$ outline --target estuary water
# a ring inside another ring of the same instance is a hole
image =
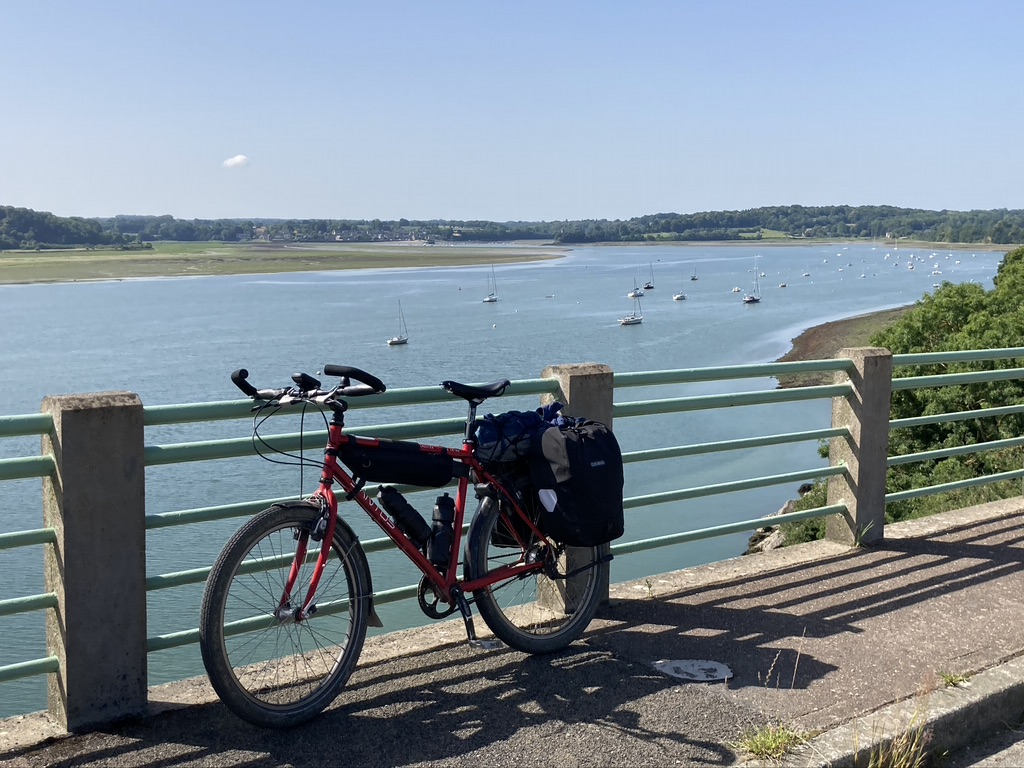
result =
[[[487,304],[491,266],[334,272],[0,286],[5,331],[0,338],[0,377],[7,415],[37,412],[45,395],[120,390],[137,392],[146,405],[232,400],[241,396],[227,378],[233,368],[247,367],[256,386],[283,386],[295,370],[315,374],[327,363],[354,365],[375,374],[391,388],[435,385],[446,378],[472,382],[538,377],[549,364],[599,362],[621,372],[760,363],[781,357],[800,331],[823,322],[912,303],[944,281],[991,284],[1003,252],[815,244],[784,246],[618,246],[577,248],[554,260],[496,267],[497,302]],[[316,474],[248,459],[151,468],[147,473],[148,514],[295,494],[312,489]],[[831,407],[824,402],[762,406],[616,421],[615,430],[625,451],[826,427]],[[626,496],[824,466],[814,444],[629,465]],[[626,541],[757,517],[780,508],[796,489],[781,487],[638,509],[627,513]],[[146,545],[149,575],[209,566],[239,519],[151,531]],[[746,533],[615,558],[611,578],[621,581],[738,555],[745,549]],[[150,593],[148,635],[181,631],[197,626],[201,586]],[[1,483],[0,532],[30,529],[42,525],[39,480]],[[3,618],[7,640],[0,649],[0,666],[46,655],[42,612]],[[463,416],[463,402],[455,399],[438,405],[381,410],[364,400],[347,415],[350,431],[388,422]],[[10,597],[43,592],[41,547],[0,552]],[[771,388],[773,379],[617,390],[615,402]],[[203,672],[197,645],[191,645],[149,655],[151,685]],[[147,442],[160,444],[251,434],[251,421],[181,426],[147,431]],[[0,685],[0,716],[45,708],[45,682],[40,678]],[[418,574],[402,559],[386,554],[370,557],[377,591],[414,583]],[[387,631],[427,622],[412,602],[382,608]],[[617,320],[635,309],[626,292],[650,279],[656,285],[640,300],[643,324],[622,327]],[[0,441],[0,457],[38,453],[38,438]],[[483,410],[536,408],[536,399],[511,393]],[[389,348],[385,341],[398,331],[399,299],[409,329],[410,343]],[[368,521],[351,513],[347,516],[363,540],[380,537]],[[740,299],[754,288],[755,263],[762,301],[748,306]],[[434,493],[410,498],[416,508],[429,515]],[[298,431],[298,422],[284,422],[270,432]]]

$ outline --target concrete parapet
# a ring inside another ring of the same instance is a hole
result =
[[[846,465],[846,472],[842,475],[830,477],[828,487],[828,505],[844,503],[848,510],[847,515],[826,517],[826,538],[848,544],[877,542],[884,538],[885,503],[892,367],[892,352],[881,348],[847,348],[839,351],[835,357],[851,359],[855,365],[852,373],[836,373],[836,383],[851,383],[854,392],[846,398],[834,397],[832,408],[832,427],[848,427],[850,438],[833,438],[830,447],[830,461],[833,466]]]
[[[49,676],[48,703],[50,714],[71,731],[145,712],[147,700],[146,611],[145,572],[146,548],[142,402],[135,393],[111,393],[46,397],[41,410],[52,415],[55,430],[42,438],[42,453],[54,455],[56,475],[44,479],[43,500],[44,524],[56,531],[56,546],[46,550],[45,569],[46,588],[57,595],[58,607],[47,616],[48,651],[59,659],[59,673]]]
[[[600,422],[612,428],[613,409],[614,375],[612,370],[608,365],[593,363],[585,363],[570,365],[554,365],[545,367],[542,372],[542,378],[554,378],[558,380],[562,396],[542,395],[542,403],[546,404],[558,398],[565,405],[563,412],[568,416],[583,417]]]

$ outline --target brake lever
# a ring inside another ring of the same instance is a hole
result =
[[[253,399],[267,401],[274,401],[290,390],[286,389],[262,389],[260,390],[256,390]]]
[[[297,403],[306,401],[309,399],[304,392],[290,388],[278,398],[274,405],[283,406],[291,405]]]
[[[272,404],[280,406],[286,406],[301,403],[307,403],[319,406],[329,405],[330,401],[336,397],[340,388],[336,387],[330,390],[322,390],[317,387],[311,389],[305,390],[294,388],[289,388]]]
[[[255,411],[265,407],[284,407],[300,403],[309,403],[319,406],[332,407],[332,403],[343,402],[338,399],[338,395],[342,392],[343,387],[337,386],[327,391],[321,390],[317,387],[306,390],[294,387],[272,390],[258,390],[254,399],[261,401],[250,410]]]
[[[315,397],[313,399],[317,404],[330,406],[331,402],[337,399],[337,397],[341,388],[336,386],[331,389],[326,391],[322,391]]]

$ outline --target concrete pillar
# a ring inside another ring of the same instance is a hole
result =
[[[561,395],[542,394],[541,403],[546,405],[556,399],[563,404],[562,414],[574,417],[583,417],[600,422],[612,429],[614,384],[614,373],[608,365],[595,363],[553,365],[543,369],[541,378],[556,378],[559,382]],[[562,601],[571,605],[575,594],[571,584],[555,585],[554,591]],[[583,563],[575,549],[569,548],[566,553],[566,570],[572,570]],[[599,586],[602,604],[607,603],[609,598],[610,568],[609,577]],[[608,553],[610,544],[599,546],[599,552],[603,555]]]
[[[554,378],[559,381],[561,395],[557,396],[545,394],[541,399],[542,404],[546,404],[557,399],[564,404],[563,413],[568,416],[583,417],[600,422],[612,429],[613,395],[613,372],[607,365],[594,363],[569,365],[554,365],[546,367],[542,372],[542,378]]]
[[[835,357],[852,359],[855,370],[848,376],[843,371],[836,374],[836,383],[851,382],[854,392],[846,398],[833,398],[832,427],[849,427],[850,438],[833,438],[830,447],[831,465],[845,464],[848,470],[842,475],[831,477],[828,484],[828,504],[846,503],[848,515],[826,518],[826,538],[848,544],[870,544],[884,539],[886,481],[892,370],[892,355],[889,350],[878,348],[847,348],[839,351]]]
[[[54,455],[57,475],[43,480],[44,525],[56,529],[57,546],[47,549],[45,561],[46,588],[56,593],[59,607],[47,616],[48,651],[59,659],[60,671],[49,678],[48,711],[68,730],[79,730],[144,712],[147,701],[147,684],[145,562],[146,554],[142,402],[135,393],[113,393],[45,397],[41,410],[52,415],[55,430],[42,438],[42,451]]]

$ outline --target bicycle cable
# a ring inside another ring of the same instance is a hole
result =
[[[271,463],[287,466],[298,466],[300,470],[300,496],[303,482],[303,471],[306,465],[320,470],[321,462],[304,457],[305,419],[308,403],[303,403],[300,425],[300,445],[298,454],[283,450],[272,445],[260,434],[259,430],[264,423],[281,410],[281,406],[269,402],[259,406],[253,418],[252,441],[255,453],[262,459]],[[329,427],[326,415],[321,409],[317,408],[324,422],[325,427]],[[275,457],[274,454],[289,459],[285,461]],[[269,407],[270,413],[264,413]]]

